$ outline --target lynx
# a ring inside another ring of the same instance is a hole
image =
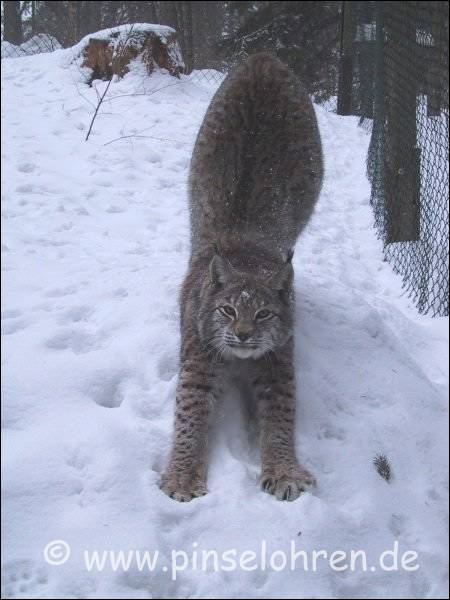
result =
[[[292,254],[297,238],[312,214],[321,186],[323,170],[320,136],[311,100],[293,73],[272,55],[255,54],[225,79],[210,104],[198,135],[192,157],[189,184],[191,231],[191,258],[181,294],[181,347],[179,380],[176,400],[174,441],[169,463],[162,477],[160,488],[174,500],[186,501],[207,494],[208,428],[214,405],[223,390],[223,383],[228,375],[239,373],[251,391],[259,425],[261,445],[261,488],[281,500],[293,500],[315,482],[313,476],[298,462],[295,451],[295,370],[293,364],[293,323],[294,301]]]

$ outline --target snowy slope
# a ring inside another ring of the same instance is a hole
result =
[[[2,221],[3,508],[4,512],[2,598],[187,598],[444,598],[447,593],[447,320],[421,317],[410,307],[375,238],[364,162],[369,139],[353,117],[342,118],[317,108],[326,161],[326,178],[318,209],[295,254],[297,299],[298,453],[320,482],[316,492],[284,504],[258,490],[258,453],[253,439],[248,437],[237,398],[223,398],[213,428],[208,496],[184,505],[173,502],[159,491],[158,480],[170,447],[179,340],[177,296],[190,253],[185,183],[194,139],[214,89],[184,78],[180,84],[162,73],[147,79],[139,63],[123,81],[114,83],[88,142],[84,140],[96,100],[96,90],[83,84],[83,74],[71,60],[70,50],[2,61]],[[298,551],[366,550],[369,566],[397,540],[401,549],[418,552],[416,571],[337,571],[321,560],[317,570],[264,568],[206,571],[192,563],[196,550],[260,551],[264,541],[270,551],[289,551],[293,540]],[[87,570],[82,556],[85,550],[159,551],[157,569]],[[47,564],[42,553],[51,540],[64,540],[71,548],[70,558],[61,566]],[[389,484],[378,475],[371,462],[377,452],[385,452],[392,462],[393,478]],[[187,550],[190,564],[173,577],[173,550]]]

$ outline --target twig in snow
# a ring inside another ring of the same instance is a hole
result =
[[[94,85],[93,83],[92,87],[94,88],[97,98],[97,101],[101,100],[100,99],[100,95],[98,90],[97,85]]]
[[[163,138],[152,136],[136,134],[129,134],[131,135],[122,136],[114,139],[110,141],[103,144],[103,146],[106,146],[120,140],[132,138],[136,139],[140,138],[151,139],[159,141],[166,141],[176,143],[183,143],[178,140],[174,140],[166,138]]]
[[[179,81],[172,83],[167,84],[156,89],[151,90],[148,92],[140,92],[124,94],[119,94],[108,98],[108,101],[114,100],[120,98],[126,97],[145,96],[151,96],[156,93],[169,87],[176,86],[189,82],[189,79],[184,81]]]
[[[113,75],[106,85],[105,89],[98,102],[93,116],[86,136],[85,141],[87,141],[90,135],[91,131],[99,110],[112,81]]]
[[[99,99],[87,133],[85,140],[86,141],[88,140],[93,126],[99,110],[102,104],[112,82],[114,75],[112,75]],[[126,38],[123,43],[118,54],[116,50],[115,51],[111,61],[117,60],[117,58],[121,58],[132,32],[134,25],[131,25],[130,29],[127,34]]]

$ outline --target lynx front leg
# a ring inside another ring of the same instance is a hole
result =
[[[207,493],[206,481],[207,475],[208,429],[213,400],[216,396],[215,376],[211,369],[210,365],[205,365],[201,358],[184,363],[181,368],[176,403],[174,442],[168,467],[162,477],[161,484],[161,489],[173,499],[184,502],[203,495]]]
[[[260,375],[254,382],[260,411],[261,445],[262,463],[261,486],[263,490],[276,496],[277,500],[295,500],[301,493],[314,485],[314,477],[298,463],[295,452],[294,434],[295,430],[295,389],[293,369],[290,365],[277,364],[268,372]]]

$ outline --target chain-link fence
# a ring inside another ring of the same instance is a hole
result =
[[[225,65],[218,65],[217,69],[195,69],[190,73],[190,77],[193,81],[202,82],[212,85],[220,84],[226,76],[230,68]]]
[[[16,45],[4,40],[1,43],[1,58],[13,58],[43,53],[47,52],[51,52],[62,47],[58,40],[52,35],[41,33],[34,36],[20,45]]]
[[[192,49],[192,79],[214,85],[220,83],[229,69],[254,51],[272,51],[293,68],[308,86],[315,99],[335,111],[337,95],[337,113],[359,115],[362,123],[372,135],[367,163],[376,225],[383,240],[386,258],[403,277],[406,288],[416,301],[421,312],[437,315],[448,313],[448,3],[435,1],[409,2],[345,1],[300,3],[286,2],[259,2],[257,11],[250,3],[244,20],[240,15],[230,35],[220,36],[210,32],[206,51],[197,40]],[[18,47],[2,41],[2,57],[12,57],[51,51],[61,46],[53,35],[39,34]],[[227,3],[208,3],[223,6]],[[236,3],[238,13],[242,5]]]
[[[386,1],[382,2],[344,2],[341,65],[338,110],[339,114],[355,114],[365,120],[373,118],[372,134],[367,164],[372,188],[371,200],[374,209],[376,226],[383,240],[386,258],[403,277],[405,287],[416,302],[420,312],[435,315],[448,315],[448,112],[448,2],[408,2]]]

